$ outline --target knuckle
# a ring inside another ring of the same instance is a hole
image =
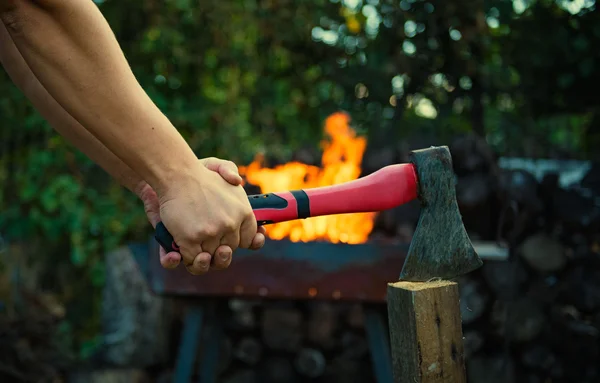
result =
[[[205,226],[203,229],[203,237],[213,238],[218,236],[219,232],[219,228],[215,225],[211,225],[209,226]]]
[[[239,225],[237,225],[235,220],[231,219],[229,220],[228,220],[224,223],[224,227],[227,231],[228,232],[234,232],[237,230]]]
[[[185,253],[181,253],[181,258],[183,263],[187,266],[192,264],[194,260],[194,256],[190,256],[189,254]]]
[[[250,210],[245,217],[248,222],[249,227],[253,230],[251,231],[256,231],[258,226],[256,219],[256,217],[252,209],[250,209]]]
[[[198,226],[190,232],[188,236],[193,239],[197,241],[197,240],[207,238],[211,238],[217,235],[218,230],[217,229],[214,225],[201,225],[199,226]]]
[[[232,161],[228,160],[227,159],[226,164],[229,166],[233,169],[234,169],[238,170],[238,166]]]
[[[241,236],[240,243],[240,247],[243,248],[249,248],[251,245],[253,241],[253,235],[246,233]]]

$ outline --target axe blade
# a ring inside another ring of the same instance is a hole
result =
[[[416,230],[410,245],[407,257],[400,275],[400,280],[413,281],[426,281],[434,278],[451,279],[479,268],[483,263],[474,249],[464,226],[456,198],[455,180],[450,152],[447,146],[442,146],[413,151],[411,155],[411,161],[414,165],[417,173],[418,187],[418,195],[421,205],[421,211]]]

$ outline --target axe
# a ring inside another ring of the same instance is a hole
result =
[[[479,268],[483,263],[475,251],[464,227],[456,199],[454,175],[449,147],[443,146],[411,151],[409,163],[387,166],[367,176],[341,184],[330,186],[248,196],[259,226],[293,220],[326,215],[380,211],[400,206],[418,198],[421,208],[419,220],[400,276],[401,280],[417,282],[429,280],[433,278],[451,279]],[[160,222],[156,227],[155,238],[166,251],[177,251],[178,247],[164,225]]]

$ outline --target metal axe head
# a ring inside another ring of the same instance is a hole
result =
[[[421,203],[421,211],[417,226],[400,276],[400,280],[415,281],[426,281],[434,278],[451,279],[479,268],[483,263],[473,247],[463,223],[456,199],[455,180],[450,152],[446,146],[418,150],[411,152],[411,160],[417,172],[418,192],[418,197]]]

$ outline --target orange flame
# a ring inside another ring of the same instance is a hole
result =
[[[357,179],[362,171],[360,167],[367,142],[364,137],[356,137],[355,131],[350,127],[350,117],[345,113],[339,112],[331,115],[325,120],[325,131],[332,140],[326,140],[321,143],[323,151],[321,168],[304,164],[299,162],[292,162],[277,166],[273,169],[262,167],[263,155],[258,155],[250,165],[238,168],[240,173],[248,182],[261,188],[261,193],[277,192],[333,185]],[[277,240],[288,238],[294,242],[305,242],[323,240],[335,243],[339,242],[353,244],[366,242],[373,228],[376,213],[356,213],[317,217],[267,225],[267,236]]]

